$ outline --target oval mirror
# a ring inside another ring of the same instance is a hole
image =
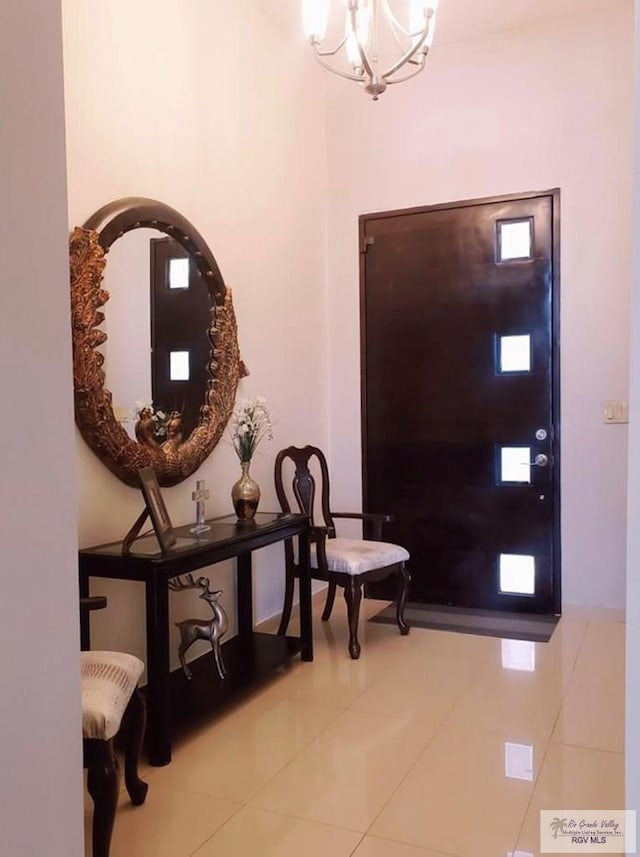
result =
[[[210,249],[189,221],[172,208],[154,200],[128,197],[103,207],[72,233],[70,245],[75,405],[76,422],[86,442],[111,471],[129,485],[138,485],[138,468],[153,466],[161,486],[175,485],[195,472],[217,443],[232,412],[239,378],[245,371],[239,356],[236,325],[231,297]]]

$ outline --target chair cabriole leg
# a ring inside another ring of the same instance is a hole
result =
[[[278,631],[278,635],[285,635],[290,621],[293,603],[294,587],[294,576],[287,571],[285,585],[285,593],[282,616]]]
[[[141,805],[145,801],[148,789],[148,785],[139,778],[138,771],[138,764],[144,735],[146,718],[146,710],[144,700],[139,690],[136,689],[131,698],[124,716],[126,728],[125,759],[125,784],[133,805]]]
[[[94,803],[93,830],[93,857],[109,857],[110,846],[112,835],[119,790],[119,772],[117,759],[115,754],[112,740],[106,741],[91,741],[91,747],[89,751],[87,786]]]
[[[328,621],[331,615],[334,603],[336,592],[336,584],[333,582],[329,582],[326,600],[324,610],[321,617],[322,621]]]
[[[409,634],[410,627],[406,622],[404,616],[404,612],[409,590],[411,580],[411,576],[409,571],[406,567],[403,562],[398,570],[399,586],[396,604],[396,617],[398,626],[402,635]]]
[[[352,659],[359,659],[361,648],[357,636],[360,606],[362,595],[362,586],[358,578],[352,578],[345,587],[345,598],[347,606],[349,630],[350,637],[349,642],[349,651]]]

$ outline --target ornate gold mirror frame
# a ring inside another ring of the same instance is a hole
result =
[[[154,469],[161,487],[175,485],[190,476],[209,455],[221,437],[233,409],[239,378],[246,373],[239,355],[236,320],[232,304],[231,291],[227,289],[217,264],[205,241],[189,221],[172,208],[152,199],[125,197],[100,209],[81,227],[75,228],[70,239],[70,255],[75,419],[83,438],[98,457],[117,477],[130,486],[139,486],[138,469],[149,466]],[[114,241],[130,230],[142,227],[155,229],[175,239],[188,253],[198,268],[211,297],[211,322],[208,332],[211,346],[207,385],[198,425],[184,442],[177,431],[160,445],[145,427],[145,413],[141,414],[136,427],[138,442],[131,439],[114,414],[111,392],[105,388],[104,356],[95,349],[107,340],[107,334],[99,328],[105,317],[101,309],[110,297],[102,285],[106,255]]]

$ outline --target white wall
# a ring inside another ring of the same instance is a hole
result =
[[[509,193],[562,188],[561,338],[562,342],[562,483],[563,603],[623,606],[625,595],[626,426],[603,426],[600,405],[606,399],[627,398],[628,319],[631,260],[631,203],[632,5],[630,0],[611,0],[605,16],[586,9],[584,14],[456,43],[435,45],[424,74],[385,93],[377,104],[370,101],[359,88],[336,78],[328,79],[329,249],[331,454],[336,505],[355,507],[361,500],[360,456],[358,259],[357,218],[362,213]]]
[[[3,203],[0,213],[0,388],[3,407],[0,435],[2,474],[0,481],[1,596],[0,605],[0,852],[21,857],[79,857],[83,852],[82,821],[82,775],[76,542],[66,206],[63,92],[59,4],[24,0],[3,4],[0,32],[0,186]]]
[[[640,431],[638,427],[640,419],[640,95],[640,0],[635,1],[635,91],[634,216],[633,225],[634,245],[633,294],[631,324],[631,372],[629,458],[627,595],[626,626],[626,742],[625,749],[626,771],[626,808],[640,810],[640,458]]]
[[[114,411],[131,437],[135,439],[135,414],[138,403],[152,403],[151,364],[151,302],[150,273],[151,265],[150,240],[165,237],[157,230],[140,228],[128,232],[113,244],[109,251],[102,284],[110,295],[105,311],[105,320],[101,328],[109,336],[99,349],[106,358],[103,366],[106,376],[106,385],[112,394]]]
[[[169,0],[111,0],[107,3],[63,0],[70,226],[82,223],[93,211],[113,199],[131,195],[155,197],[176,208],[190,220],[209,243],[234,297],[242,355],[252,374],[241,384],[241,395],[266,395],[274,417],[274,441],[264,445],[251,470],[262,489],[261,509],[277,509],[273,486],[273,459],[278,449],[291,443],[328,443],[326,264],[326,167],[323,98],[308,98],[309,80],[317,74],[300,44],[288,43],[276,25],[250,0],[185,0],[179,4]],[[123,537],[141,509],[139,493],[119,483],[78,438],[80,541],[85,546]],[[110,596],[110,607],[94,618],[95,644],[116,645],[144,654],[141,586],[100,583],[94,588]],[[207,513],[231,513],[230,489],[240,473],[231,445],[224,439],[196,475],[207,480],[212,496]],[[282,605],[282,548],[277,546],[261,552],[256,561],[257,616],[276,613]],[[164,493],[174,523],[192,521],[195,477]],[[213,574],[230,615],[234,612],[233,573],[218,567]],[[202,611],[194,598],[186,611]]]

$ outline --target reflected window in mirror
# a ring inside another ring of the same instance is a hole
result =
[[[190,260],[187,258],[170,258],[168,264],[169,264],[168,275],[168,285],[170,289],[189,289],[189,284]]]
[[[200,409],[203,403],[209,375],[207,367],[210,360],[211,345],[208,332],[211,322],[212,305],[209,293],[198,269],[191,261],[185,250],[172,237],[152,238],[150,245],[151,301],[151,387],[154,406],[167,413],[181,413],[183,436],[188,436],[198,423]]]
[[[169,355],[170,359],[169,372],[169,381],[189,381],[190,377],[190,364],[188,351],[172,351]]]

